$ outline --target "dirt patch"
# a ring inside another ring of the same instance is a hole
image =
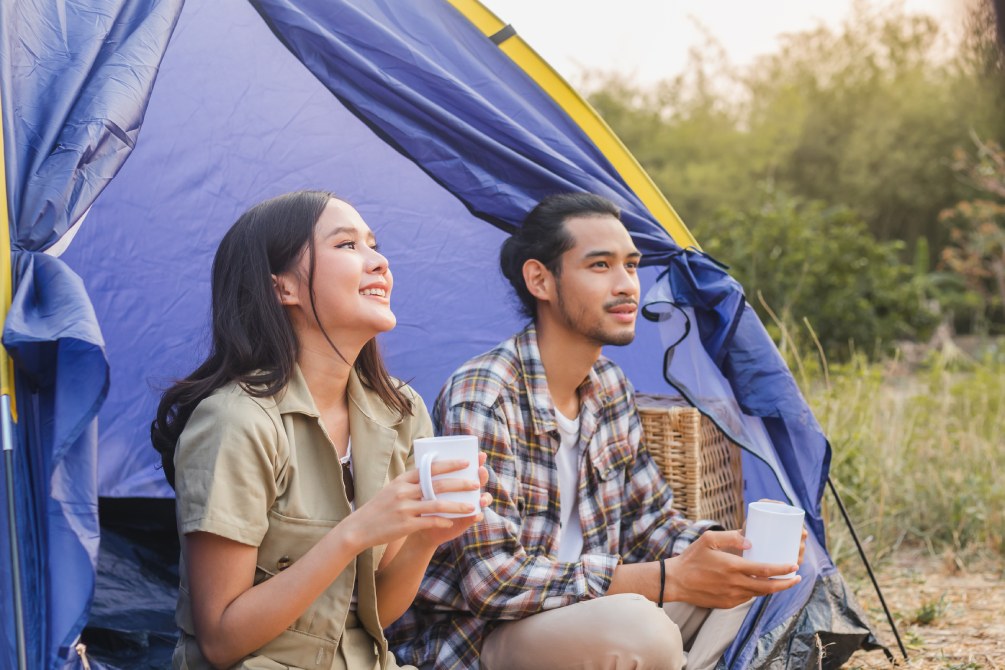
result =
[[[846,577],[866,611],[881,641],[889,647],[901,667],[949,670],[1005,669],[1005,566],[986,562],[973,566],[963,566],[959,562],[917,558],[897,565],[888,565],[879,570],[878,579],[908,653],[909,662],[905,664],[871,583],[863,576]],[[854,654],[845,668],[891,668],[882,651]]]

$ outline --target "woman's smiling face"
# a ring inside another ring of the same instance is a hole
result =
[[[332,198],[327,204],[314,228],[314,308],[312,310],[308,284],[310,256],[305,248],[295,270],[285,275],[283,284],[289,283],[288,294],[280,291],[283,304],[298,305],[308,327],[320,325],[335,342],[347,339],[366,341],[395,327],[396,319],[390,307],[390,299],[393,282],[387,259],[379,253],[373,233],[357,211],[347,203]]]

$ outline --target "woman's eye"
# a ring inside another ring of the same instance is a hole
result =
[[[356,241],[347,241],[336,245],[336,248],[356,249]]]

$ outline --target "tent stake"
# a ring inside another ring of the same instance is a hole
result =
[[[10,396],[4,393],[0,398],[0,423],[0,435],[2,435],[2,447],[4,455],[6,480],[9,536],[12,572],[18,666],[19,670],[27,670],[23,603],[21,587],[20,555],[16,524],[13,467],[13,435]]]
[[[887,605],[878,582],[874,574],[868,559],[860,542],[849,515],[838,492],[828,474],[827,483],[836,501],[842,515],[854,541],[861,558],[876,592],[905,661],[909,660],[905,647],[901,640],[900,636],[891,613]]]

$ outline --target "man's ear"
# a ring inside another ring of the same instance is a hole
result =
[[[300,304],[298,291],[299,285],[290,274],[286,273],[280,275],[272,274],[271,277],[274,289],[281,305],[287,306]]]
[[[554,277],[550,270],[542,263],[538,260],[534,259],[528,259],[522,267],[523,277],[529,293],[538,300],[547,302],[554,299]]]

